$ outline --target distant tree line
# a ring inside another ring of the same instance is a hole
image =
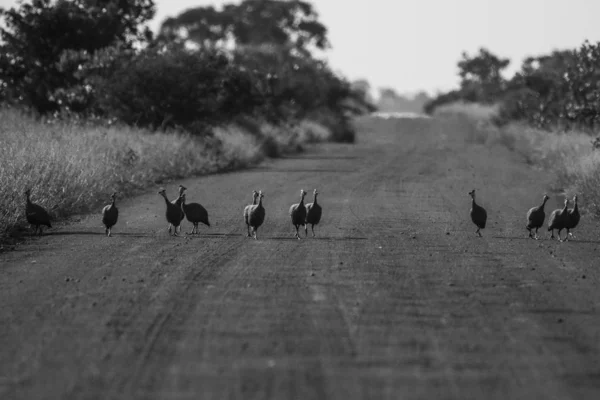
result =
[[[0,10],[3,26],[0,30],[0,102],[26,107],[43,115],[68,115],[73,117],[109,119],[152,129],[178,127],[196,134],[204,134],[212,127],[248,117],[254,117],[278,123],[310,118],[320,119],[337,132],[339,140],[352,140],[350,116],[375,109],[347,80],[333,72],[327,63],[314,56],[315,51],[329,48],[326,29],[310,3],[304,1],[246,0],[237,5],[229,4],[218,10],[210,6],[190,9],[164,21],[156,36],[146,26],[156,13],[153,0],[32,0],[7,10]]]
[[[515,120],[524,121],[541,128],[549,128],[557,125],[593,129],[600,125],[600,42],[593,44],[586,41],[578,49],[554,51],[550,54],[524,59],[519,71],[510,79],[503,78],[502,73],[509,64],[509,60],[497,56],[482,48],[477,55],[469,56],[464,53],[458,64],[460,80],[460,88],[440,95],[426,104],[425,109],[427,113],[432,113],[438,106],[457,101],[499,104],[499,115],[496,122],[500,124]]]

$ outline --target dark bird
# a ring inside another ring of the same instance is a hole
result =
[[[257,238],[257,231],[259,227],[263,224],[265,217],[265,210],[262,203],[262,199],[265,195],[259,190],[258,197],[258,204],[250,206],[248,214],[248,223],[252,229],[252,234],[256,241]]]
[[[305,234],[307,237],[307,225],[311,223],[311,229],[314,238],[315,236],[314,229],[314,225],[317,225],[320,221],[322,213],[322,208],[317,202],[317,197],[318,193],[317,189],[314,189],[313,196],[313,202],[306,205],[306,217]]]
[[[25,212],[28,223],[33,227],[35,227],[34,234],[38,233],[39,229],[39,235],[42,235],[42,225],[52,228],[49,215],[47,211],[41,206],[30,201],[31,190],[27,189],[25,192],[26,198],[26,207]]]
[[[551,214],[549,218],[548,225],[548,231],[551,231],[551,239],[554,239],[554,229],[558,230],[558,239],[561,243],[563,241],[560,236],[562,229],[565,229],[568,217],[567,211],[568,203],[568,198],[565,198],[564,203],[564,207],[561,209],[555,209]]]
[[[538,233],[538,229],[542,227],[544,223],[545,217],[545,212],[544,208],[546,203],[549,198],[545,193],[544,195],[542,204],[539,206],[531,208],[527,213],[527,223],[526,227],[529,232],[529,237],[538,240],[539,238]],[[532,231],[532,229],[535,229],[535,237]]]
[[[255,190],[253,190],[253,199],[252,204],[247,205],[245,206],[243,216],[244,214],[244,220],[247,226],[247,236],[250,237],[252,236],[250,232],[249,215],[250,208],[254,205],[256,205],[256,200],[258,196],[258,192]]]
[[[199,223],[202,223],[209,227],[211,226],[209,220],[207,211],[201,204],[197,203],[186,203],[186,194],[182,192],[181,197],[181,208],[186,216],[187,220],[193,224],[193,228],[190,234],[199,233],[198,227]]]
[[[105,206],[102,210],[102,223],[106,226],[105,232],[107,236],[111,237],[111,230],[113,226],[117,223],[119,213],[117,208],[115,204],[115,201],[117,193],[115,191],[111,196],[111,204]]]
[[[170,235],[174,227],[174,236],[178,236],[178,227],[180,231],[180,224],[182,220],[183,211],[181,209],[181,204],[182,194],[178,197],[177,201],[173,202],[169,201],[166,194],[166,191],[163,187],[158,193],[164,198],[166,205],[166,219],[169,224],[168,229]]]
[[[475,233],[482,237],[480,230],[485,228],[487,219],[487,213],[485,209],[477,204],[475,198],[475,189],[474,189],[468,193],[472,199],[472,205],[470,211],[470,216],[472,221],[478,228]]]
[[[171,203],[175,205],[179,208],[180,212],[180,225],[182,220],[185,218],[185,214],[182,208],[181,207],[182,197],[181,197],[187,188],[182,185],[178,185],[178,190],[179,196],[171,202]]]
[[[575,194],[573,198],[574,205],[573,209],[567,211],[568,219],[567,217],[565,227],[567,231],[567,236],[565,240],[569,240],[569,236],[574,237],[574,236],[570,230],[575,228],[578,224],[580,220],[580,212],[579,214],[577,199],[579,198]]]
[[[306,228],[306,208],[304,204],[304,198],[307,192],[301,189],[301,198],[300,202],[292,205],[289,210],[289,213],[291,217],[292,223],[296,227],[296,232],[295,236],[300,240],[300,236],[298,231],[300,226],[302,225]]]

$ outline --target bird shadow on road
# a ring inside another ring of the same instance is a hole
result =
[[[537,243],[554,242],[560,243],[556,239],[552,239],[548,237],[543,237],[538,240],[534,241],[533,239],[526,236],[523,237],[519,236],[491,236],[495,239],[516,240],[523,240],[528,241],[530,240]],[[575,243],[596,244],[600,244],[600,241],[571,239],[566,242],[561,243]]]
[[[324,241],[343,241],[364,240],[368,240],[368,237],[326,237],[322,236],[312,237],[301,237],[301,240]],[[274,240],[289,240],[298,241],[298,239],[294,236],[285,237],[281,236],[273,236],[269,237],[265,237],[265,239]]]
[[[48,233],[48,236],[66,236],[77,235],[77,236],[81,235],[106,236],[105,232],[97,231],[61,231],[59,232],[54,232]],[[143,233],[137,233],[117,232],[113,232],[111,237],[144,237],[148,238],[155,237],[155,235],[150,233],[145,234]]]
[[[185,234],[181,234],[181,236],[183,236],[191,238],[197,238],[216,237],[238,237],[243,236],[242,234],[238,233],[209,233],[195,234],[191,234],[186,232]]]
[[[515,240],[529,240],[533,241],[533,239],[526,236],[525,237],[521,236],[492,236],[490,237],[496,239]]]

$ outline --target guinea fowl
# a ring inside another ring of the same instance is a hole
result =
[[[252,230],[253,236],[256,241],[257,238],[257,231],[259,227],[263,224],[265,217],[265,210],[262,204],[262,199],[265,195],[259,190],[258,197],[258,204],[250,206],[248,213],[248,223]]]
[[[527,223],[526,227],[529,232],[529,237],[538,240],[539,238],[538,233],[538,229],[542,227],[544,223],[545,217],[545,212],[544,210],[546,202],[550,198],[544,193],[542,205],[531,208],[527,213]],[[532,229],[535,229],[535,237],[533,234]]]
[[[258,196],[258,192],[255,191],[257,190],[253,190],[253,200],[252,204],[245,206],[243,216],[244,214],[244,220],[247,226],[247,236],[251,238],[249,219],[249,212],[251,207],[256,204],[256,200]]]
[[[307,225],[311,223],[311,229],[314,238],[315,236],[314,229],[314,225],[317,225],[320,221],[322,213],[322,208],[317,202],[317,197],[318,193],[317,189],[314,189],[313,196],[313,203],[308,203],[306,206],[306,218],[305,233],[307,237]]]
[[[578,224],[580,220],[580,214],[578,210],[577,195],[574,195],[573,199],[574,205],[573,209],[567,211],[568,219],[567,217],[565,227],[567,231],[567,236],[565,240],[569,240],[569,236],[574,237],[570,230],[575,228]]]
[[[185,191],[187,188],[182,185],[179,185],[178,190],[179,196],[171,202],[173,204],[177,206],[180,210],[180,220],[179,224],[181,224],[181,220],[182,222],[185,217],[185,213],[181,208],[182,196]]]
[[[26,198],[26,207],[25,212],[28,223],[33,227],[35,227],[34,234],[38,233],[39,229],[39,235],[42,235],[42,225],[52,228],[49,215],[47,211],[41,206],[30,201],[31,190],[27,189],[25,192]]]
[[[180,196],[181,198],[181,208],[186,216],[187,220],[193,224],[193,228],[190,234],[199,233],[198,228],[199,223],[203,223],[209,227],[211,226],[209,220],[207,211],[201,204],[197,203],[190,203],[186,204],[185,200],[186,196],[183,192]]]
[[[113,226],[117,223],[118,217],[118,210],[115,204],[115,201],[117,193],[115,191],[111,196],[111,204],[105,206],[102,210],[102,223],[106,226],[105,232],[107,236],[111,237],[111,230]]]
[[[564,203],[564,207],[561,209],[555,209],[551,214],[549,218],[548,225],[548,231],[551,231],[551,239],[554,239],[554,230],[557,229],[558,231],[558,240],[562,242],[563,241],[560,236],[562,229],[564,229],[568,218],[567,208],[568,206],[568,198],[565,198]]]
[[[167,197],[165,189],[163,187],[158,193],[165,199],[166,207],[166,218],[169,224],[168,231],[170,235],[174,227],[174,236],[178,236],[177,232],[182,220],[181,216],[183,212],[180,207],[182,195],[179,196],[176,202],[170,202]]]
[[[304,226],[306,231],[306,208],[304,204],[304,198],[307,192],[301,189],[301,198],[300,202],[292,205],[289,210],[292,222],[296,229],[296,236],[300,241],[300,236],[298,231],[301,224]]]
[[[480,230],[485,228],[487,219],[487,213],[485,209],[477,204],[475,198],[475,191],[474,189],[468,193],[472,199],[472,205],[470,211],[470,216],[472,221],[478,228],[475,233],[482,237]]]

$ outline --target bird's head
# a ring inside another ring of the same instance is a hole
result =
[[[315,196],[319,194],[318,193],[317,189],[313,189],[315,190],[313,192]]]
[[[471,198],[475,198],[475,189],[474,189],[469,192],[468,193]]]
[[[166,190],[163,188],[161,188],[158,192],[158,194],[164,195],[166,194]]]
[[[179,185],[178,190],[179,188],[179,194],[182,194],[187,188],[182,185]]]
[[[545,201],[549,200],[549,196],[546,194],[544,194],[543,199]]]

